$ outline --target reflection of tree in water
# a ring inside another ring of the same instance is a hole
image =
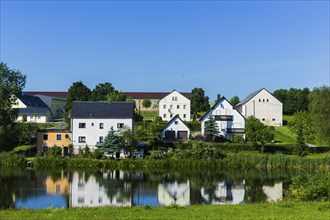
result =
[[[41,187],[43,186],[43,179],[45,179],[46,175],[44,172],[40,177],[34,170],[12,169],[0,169],[0,208],[4,209],[5,208],[15,208],[15,202],[18,198],[23,199],[32,196],[35,192],[31,190],[27,190],[30,188]],[[40,174],[42,173],[37,173]]]

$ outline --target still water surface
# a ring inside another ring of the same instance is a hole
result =
[[[53,171],[26,169],[6,169],[0,168],[0,205],[1,209],[12,208],[26,208],[35,209],[51,207],[57,208],[68,207],[124,206],[165,206],[173,204],[181,205],[204,204],[234,204],[276,201],[282,199],[284,190],[288,187],[292,173],[285,172],[247,171],[238,170],[210,172],[196,172],[186,173],[172,172],[168,173],[160,172],[126,172],[118,170],[100,171]]]

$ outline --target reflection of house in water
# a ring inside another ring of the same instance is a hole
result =
[[[236,204],[243,203],[244,201],[245,189],[244,187],[245,183],[243,180],[242,184],[234,185],[233,185],[226,181],[222,181],[224,182],[218,182],[211,191],[213,192],[212,196],[205,187],[201,188],[201,193],[202,197],[206,200],[207,203],[214,204]]]
[[[189,205],[190,203],[190,185],[189,181],[183,183],[179,183],[175,181],[176,182],[159,184],[158,189],[158,200],[161,205],[167,205],[176,204],[184,206],[185,205]]]
[[[63,172],[62,175],[62,177],[54,182],[53,178],[50,176],[49,175],[45,181],[45,183],[47,190],[47,194],[55,194],[68,195],[70,191],[70,184],[68,178],[63,176]]]
[[[272,202],[277,201],[282,199],[283,193],[283,183],[281,182],[279,183],[275,183],[274,186],[263,186],[262,188],[267,197],[267,202]]]
[[[122,171],[113,171],[112,173],[110,172],[104,173],[98,181],[94,175],[90,175],[88,178],[85,174],[80,174],[77,172],[73,173],[71,186],[70,207],[81,207],[86,206],[91,207],[112,205],[110,206],[131,206],[131,200],[130,196],[123,196],[120,187],[125,189],[130,188],[129,184],[125,183],[124,182],[124,186],[117,186],[118,182],[117,179],[124,175]],[[111,178],[115,178],[112,182]],[[110,173],[110,179],[108,178]]]

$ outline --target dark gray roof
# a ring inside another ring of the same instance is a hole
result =
[[[80,101],[78,102],[73,102],[72,110],[71,114],[71,118],[104,118],[129,119],[133,119],[134,115],[134,103],[128,102],[96,102],[84,101]]]
[[[178,119],[181,120],[182,123],[190,130],[190,129],[185,123],[179,116],[179,114],[178,114],[172,118],[162,129],[162,132],[167,129],[169,125],[171,125],[174,121]]]
[[[244,104],[254,97],[256,95],[265,88],[261,88],[263,89],[260,89],[248,95],[246,98],[239,102],[236,106]]]
[[[31,107],[29,108],[20,108],[18,109],[19,113],[19,115],[45,115],[49,112],[49,108],[48,107],[46,108],[35,107]]]
[[[39,97],[28,95],[22,95],[22,96],[18,98],[28,107],[35,107],[44,108],[48,108],[48,107]]]

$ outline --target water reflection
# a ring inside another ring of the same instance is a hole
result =
[[[117,170],[109,171],[87,172],[42,171],[30,170],[6,170],[0,169],[0,202],[1,208],[20,208],[24,207],[33,209],[51,207],[86,207],[109,206],[154,206],[175,204],[184,206],[194,204],[233,204],[276,201],[282,199],[284,187],[290,178],[290,174],[281,173],[277,175],[273,176],[268,173],[257,171],[245,174],[233,174],[233,172],[207,173],[186,174],[180,173],[160,173],[126,172]]]

